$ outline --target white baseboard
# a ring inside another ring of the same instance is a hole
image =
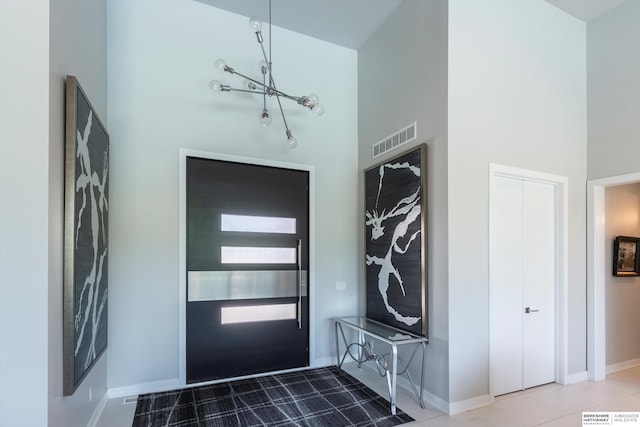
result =
[[[336,358],[334,357],[324,357],[320,358],[316,358],[310,362],[310,367],[315,368],[325,367],[335,365],[336,363]]]
[[[636,359],[634,359],[606,366],[606,374],[610,374],[635,367],[640,366],[640,358]]]
[[[109,388],[107,392],[108,398],[113,398],[130,396],[167,391],[184,387],[178,378],[173,379],[137,384],[119,387]]]
[[[454,415],[459,413],[491,404],[491,400],[489,396],[481,396],[461,402],[455,402],[452,404],[433,394],[428,391],[423,389],[422,394],[425,403],[448,415]],[[413,390],[411,387],[411,382],[403,376],[398,376],[398,386],[404,389],[412,395],[413,395]],[[361,366],[371,369],[378,373],[377,369],[366,363]],[[420,384],[416,384],[416,388],[420,386]]]
[[[107,404],[109,397],[107,392],[103,394],[103,395],[95,409],[86,427],[95,427],[97,424]]]
[[[566,385],[569,385],[578,383],[583,382],[588,380],[588,375],[587,371],[577,373],[573,374],[569,374],[566,379]]]
[[[454,402],[450,403],[424,389],[423,390],[424,402],[430,405],[444,413],[451,416],[475,409],[492,404],[492,400],[490,395],[483,395],[462,401]],[[413,395],[413,392],[409,380],[403,376],[398,378],[398,385]],[[375,369],[372,365],[364,364],[364,366],[370,369]],[[415,385],[419,388],[419,383]]]
[[[433,394],[426,390],[423,390],[423,395],[425,402],[439,410],[445,414],[450,415],[449,411],[450,407],[449,403],[437,396]],[[410,386],[406,380],[408,386],[402,388],[409,388]]]
[[[489,405],[493,402],[491,396],[487,394],[460,401],[449,403],[449,410],[448,414],[451,416],[455,415]]]

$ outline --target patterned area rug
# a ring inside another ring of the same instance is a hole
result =
[[[132,427],[179,426],[325,426],[330,427],[353,426],[394,426],[412,421],[411,417],[399,410],[396,416],[391,415],[389,403],[363,384],[344,372],[339,372],[335,366],[304,371],[230,382],[139,396]]]

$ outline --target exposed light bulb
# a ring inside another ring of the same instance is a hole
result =
[[[260,32],[262,27],[262,23],[260,19],[254,16],[255,17],[251,17],[249,21],[249,26],[256,32]]]
[[[248,79],[245,79],[243,83],[244,87],[245,87],[251,90],[255,90],[257,89],[257,85],[255,83]]]
[[[268,71],[268,65],[266,61],[265,60],[261,60],[258,65],[260,70],[261,74],[266,75]]]
[[[310,95],[302,97],[300,101],[298,101],[303,107],[306,110],[311,110],[315,108],[315,107],[318,103],[319,99],[318,95],[314,94],[310,94]],[[321,111],[323,111],[323,107],[320,107]],[[323,113],[318,113],[321,114]]]
[[[324,114],[324,107],[322,104],[319,103],[315,104],[311,111],[317,116],[322,116],[320,115]]]
[[[292,149],[296,148],[298,144],[297,140],[292,134],[290,130],[288,130],[286,131],[287,139],[287,143],[289,148]]]
[[[227,66],[226,62],[222,59],[218,59],[215,63],[215,67],[221,70],[221,71],[225,71],[225,70]]]
[[[260,116],[261,124],[266,127],[270,125],[272,121],[272,118],[268,111],[269,110],[264,109],[261,114]]]
[[[313,104],[310,98],[308,97],[303,97],[302,100],[302,105],[305,110],[311,110],[313,106]]]
[[[218,92],[242,92],[262,95],[263,99],[263,109],[259,116],[262,126],[269,126],[272,121],[272,117],[266,106],[266,97],[276,96],[279,104],[282,97],[291,100],[300,105],[306,110],[311,111],[317,116],[322,115],[325,110],[324,106],[320,104],[318,95],[313,93],[306,96],[291,96],[276,89],[272,73],[272,63],[270,62],[271,50],[271,45],[268,46],[269,54],[269,60],[266,54],[262,32],[263,22],[255,16],[250,18],[248,23],[256,35],[257,40],[261,47],[264,59],[258,64],[262,79],[257,78],[245,77],[242,73],[237,72],[222,59],[215,60],[215,67],[224,72],[244,78],[243,84],[237,89],[221,83],[220,81],[214,80],[210,81],[209,85],[212,90]],[[279,105],[286,132],[288,148],[292,149],[297,147],[298,142],[288,127],[284,112],[281,105]],[[269,18],[271,17],[271,1],[269,1]],[[269,34],[271,32],[271,19],[269,19]]]

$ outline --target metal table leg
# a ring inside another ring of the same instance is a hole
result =
[[[339,322],[335,321],[335,325],[336,353],[336,361],[337,361],[336,365],[340,371],[341,367],[340,358],[339,341],[338,332]]]
[[[419,342],[422,353],[422,359],[420,385],[420,390],[418,391],[409,371],[409,367],[419,347],[416,342],[407,363],[404,362],[398,358],[398,346],[394,343],[387,342],[391,347],[391,355],[390,360],[385,360],[386,355],[378,355],[373,350],[373,346],[368,346],[363,331],[358,330],[358,334],[357,341],[350,344],[347,340],[341,322],[335,321],[336,345],[336,359],[338,370],[341,370],[343,364],[348,354],[357,363],[359,368],[363,362],[370,360],[375,360],[378,365],[380,370],[380,374],[386,376],[392,415],[396,415],[397,411],[397,378],[398,374],[406,374],[415,395],[418,400],[421,407],[425,408],[424,399],[424,380],[426,353],[426,341]],[[339,335],[341,335],[345,346],[344,356],[340,357],[340,339]],[[356,355],[352,354],[351,348],[355,346],[359,348]],[[398,364],[399,360],[402,363],[403,369],[400,373],[398,370]]]
[[[397,347],[394,345],[392,345],[392,390],[390,394],[391,406],[391,411],[393,415],[396,415],[396,405],[397,383]]]
[[[425,366],[426,348],[426,344],[427,343],[423,342],[421,343],[422,349],[422,358],[421,375],[420,390],[420,394],[419,401],[421,408],[425,408],[423,395],[424,391],[424,372]]]

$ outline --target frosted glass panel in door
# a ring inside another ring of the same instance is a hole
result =
[[[227,246],[221,246],[221,264],[295,264],[297,261],[297,247],[290,248],[272,247],[249,247]]]
[[[296,218],[269,217],[263,216],[235,215],[230,214],[221,214],[221,231],[247,232],[268,233],[295,234],[297,230],[296,225]]]

